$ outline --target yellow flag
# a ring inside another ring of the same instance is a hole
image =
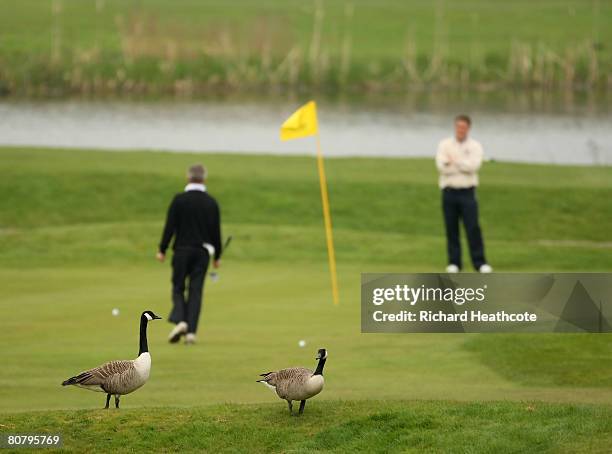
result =
[[[288,140],[310,136],[316,136],[317,155],[317,163],[318,169],[325,229],[332,290],[333,303],[338,305],[339,301],[337,275],[335,254],[329,199],[323,159],[318,131],[318,125],[316,107],[315,101],[310,101],[295,112],[282,124],[280,134],[281,140]]]
[[[316,104],[314,101],[310,101],[296,111],[282,124],[280,134],[281,140],[289,140],[318,134],[318,124],[317,119]]]

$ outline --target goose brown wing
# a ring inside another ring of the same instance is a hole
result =
[[[313,373],[310,369],[299,367],[294,367],[280,370],[266,377],[266,381],[271,385],[275,386],[278,396],[282,398],[286,398],[294,393],[295,390],[303,386]]]
[[[67,380],[63,383],[64,385],[73,384],[87,386],[102,386],[115,376],[123,374],[129,371],[133,368],[133,361],[127,360],[119,360],[117,361],[110,361],[98,367],[85,371],[78,375]]]

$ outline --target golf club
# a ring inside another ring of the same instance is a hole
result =
[[[217,271],[211,271],[209,274],[210,278],[212,282],[217,282],[219,278],[219,275]],[[227,249],[230,244],[233,237],[232,235],[229,235],[226,240],[223,247],[223,251],[227,250]]]

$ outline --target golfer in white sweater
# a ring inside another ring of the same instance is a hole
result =
[[[466,231],[472,263],[475,269],[484,273],[491,272],[492,268],[486,263],[483,239],[478,218],[478,205],[476,197],[476,188],[478,184],[478,171],[481,165],[483,157],[483,150],[481,144],[467,136],[471,126],[471,118],[466,115],[460,115],[455,118],[455,135],[440,142],[436,156],[436,163],[439,173],[439,185],[442,191],[442,204],[446,229],[448,262],[447,272],[452,273],[460,272],[462,264],[459,223],[462,219]]]

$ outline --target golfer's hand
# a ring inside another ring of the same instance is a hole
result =
[[[213,266],[215,269],[219,268],[221,264],[220,260],[214,260],[213,262]]]
[[[156,257],[156,258],[159,262],[163,263],[165,259],[165,254],[161,252],[157,252]]]

